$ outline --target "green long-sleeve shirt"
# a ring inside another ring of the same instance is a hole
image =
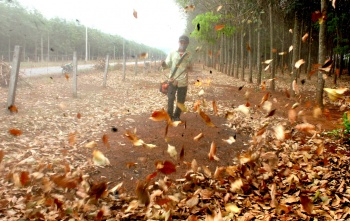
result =
[[[188,85],[188,72],[191,68],[192,64],[192,57],[190,52],[186,51],[187,55],[186,56],[182,61],[173,77],[178,83],[178,87],[184,87]],[[172,51],[167,57],[165,61],[166,65],[170,68],[170,72],[168,76],[170,79],[171,73],[172,73],[181,57],[179,52],[177,51]]]

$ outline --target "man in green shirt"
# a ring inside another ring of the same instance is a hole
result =
[[[168,108],[167,112],[173,121],[180,121],[180,115],[182,111],[180,107],[184,107],[184,103],[186,98],[188,85],[188,74],[192,67],[191,59],[192,60],[190,52],[186,51],[187,47],[189,43],[189,39],[186,35],[182,35],[179,39],[179,46],[178,50],[172,52],[167,56],[166,60],[162,64],[163,68],[168,67],[170,68],[169,79],[170,84],[168,90]],[[176,94],[177,103],[176,108],[174,113],[174,106],[175,96]],[[182,56],[185,56],[179,65],[178,63]],[[176,72],[171,76],[176,67],[177,66]]]

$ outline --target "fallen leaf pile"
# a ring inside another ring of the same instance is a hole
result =
[[[232,98],[222,99],[211,99],[210,94],[224,94],[227,87],[215,87],[220,84],[241,87],[243,82],[219,73],[202,75],[213,83],[192,85],[189,89],[186,110],[193,113],[203,121],[202,127],[207,127],[213,130],[217,127],[226,127],[235,132],[250,134],[250,139],[245,141],[246,146],[232,161],[211,170],[205,165],[199,165],[194,158],[190,163],[183,160],[188,148],[183,146],[179,152],[170,142],[167,147],[162,147],[171,160],[160,159],[154,163],[154,172],[138,181],[133,195],[123,191],[123,181],[111,185],[106,181],[91,181],[88,168],[110,167],[109,153],[101,151],[102,147],[112,149],[111,137],[106,135],[106,130],[110,130],[110,122],[119,121],[118,128],[122,131],[120,146],[124,138],[136,153],[139,147],[159,148],[152,144],[146,144],[150,137],[137,135],[137,130],[131,127],[132,116],[147,112],[156,125],[164,123],[166,127],[187,124],[171,122],[164,109],[166,101],[156,89],[159,82],[155,80],[159,73],[135,76],[130,74],[125,84],[120,84],[122,75],[113,74],[109,82],[112,90],[102,90],[84,94],[83,90],[90,91],[92,84],[102,84],[102,73],[80,75],[80,90],[78,100],[71,97],[69,81],[63,76],[54,78],[54,83],[47,77],[28,81],[35,89],[28,89],[29,85],[19,84],[16,106],[18,111],[0,117],[3,123],[0,136],[3,141],[0,145],[0,211],[3,217],[17,219],[46,220],[241,220],[347,220],[350,216],[349,150],[339,142],[324,135],[319,127],[306,121],[302,113],[310,108],[286,97],[286,110],[275,109],[274,104],[280,102],[266,92],[261,96],[261,103],[251,103],[249,99],[255,86],[245,85],[241,93],[246,95],[242,102],[232,105]],[[204,150],[210,163],[219,163],[221,159],[219,141],[232,146],[236,144],[236,136],[219,136]],[[191,140],[194,146],[207,136],[199,131]],[[213,116],[225,118],[225,125],[215,125],[212,120]],[[343,90],[327,91],[338,98],[343,98]],[[188,167],[186,174],[178,174],[178,167]],[[315,106],[313,115],[319,118],[322,114]],[[133,162],[126,162],[129,169],[138,165]],[[135,82],[153,85],[151,89]],[[0,94],[5,96],[7,90],[0,88]],[[285,118],[274,112],[285,112]],[[277,80],[277,85],[290,88]]]

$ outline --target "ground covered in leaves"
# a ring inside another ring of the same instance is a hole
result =
[[[103,73],[80,73],[78,77],[78,98],[73,98],[71,77],[55,75],[19,79],[15,106],[9,112],[6,105],[7,88],[0,88],[1,101],[0,158],[0,220],[345,220],[349,219],[349,153],[341,133],[333,130],[341,127],[342,114],[348,109],[346,100],[332,101],[325,94],[325,109],[320,109],[314,103],[316,79],[295,86],[297,96],[289,96],[289,75],[278,76],[276,92],[269,91],[268,73],[263,85],[258,86],[241,81],[218,72],[198,65],[190,78],[190,87],[185,105],[180,105],[186,112],[181,115],[182,122],[171,122],[162,109],[166,109],[166,97],[157,91],[163,74],[157,71],[135,75],[132,68],[128,68],[124,82],[120,68],[109,72],[107,87],[102,87]],[[339,87],[348,87],[347,82],[339,82]],[[327,79],[326,87],[333,87]]]

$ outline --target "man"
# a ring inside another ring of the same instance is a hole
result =
[[[166,60],[162,62],[162,68],[170,67],[169,80],[170,84],[168,90],[168,108],[167,112],[173,121],[181,121],[180,116],[182,110],[178,107],[184,107],[184,103],[186,98],[188,85],[188,73],[191,69],[191,57],[190,53],[186,51],[187,47],[189,43],[189,38],[183,34],[179,39],[179,47],[177,51],[173,51],[167,56]],[[177,102],[175,113],[174,110],[174,106],[175,96],[176,94]],[[179,65],[178,64],[183,55],[185,56]],[[175,73],[172,72],[176,69]]]

